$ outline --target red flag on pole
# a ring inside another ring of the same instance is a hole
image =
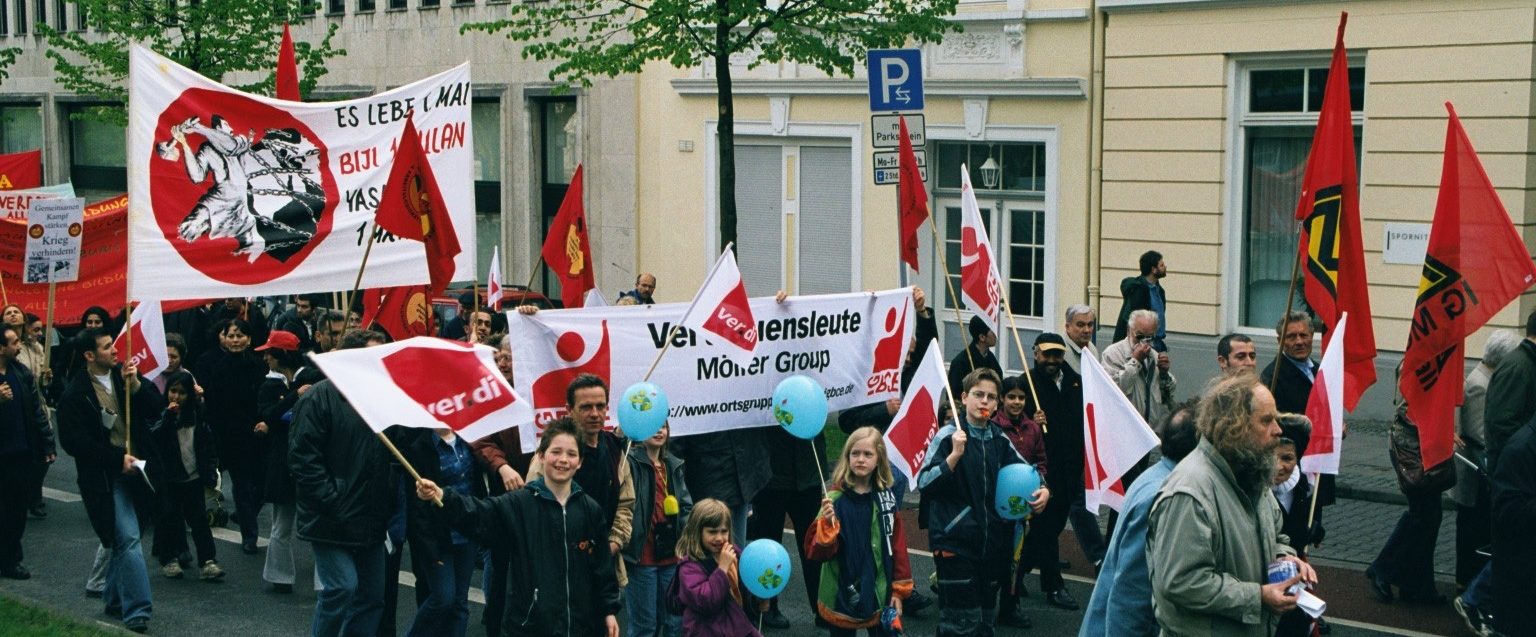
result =
[[[582,308],[585,293],[595,287],[590,244],[583,203],[583,167],[578,165],[558,212],[552,222],[542,249],[543,260],[560,279],[562,288],[562,302],[566,308]]]
[[[415,336],[428,336],[433,334],[433,316],[425,285],[388,288],[373,288],[364,291],[363,302],[365,312],[360,324],[366,327],[376,322],[393,340],[401,340]]]
[[[1483,168],[1450,102],[1446,104],[1449,114],[1440,188],[1404,359],[1398,386],[1407,404],[1407,415],[1420,428],[1422,463],[1429,468],[1452,457],[1454,411],[1464,396],[1464,339],[1536,282],[1536,265]]]
[[[913,149],[904,117],[899,117],[899,180],[898,184],[900,241],[901,245],[900,259],[912,268],[914,272],[919,272],[918,241],[918,230],[929,216],[928,197],[923,180],[922,173]]]
[[[282,36],[275,75],[275,96],[279,99],[294,101],[301,101],[301,97],[295,51],[288,24],[284,24]]]
[[[994,332],[1000,331],[1000,319],[1002,308],[1002,286],[990,240],[970,181],[968,167],[961,165],[961,235],[960,296],[965,307],[973,311],[986,322],[987,326]]]
[[[1330,335],[1305,408],[1305,414],[1312,424],[1310,438],[1300,462],[1303,472],[1314,476],[1325,473],[1335,475],[1339,473],[1344,426],[1343,416],[1342,385],[1344,376],[1343,363],[1346,357],[1347,337],[1343,337],[1352,327],[1347,324],[1348,316],[1346,312]]]
[[[375,224],[401,238],[419,241],[425,243],[432,294],[440,294],[455,275],[454,260],[461,250],[449,213],[412,119],[408,118],[396,148],[390,174],[375,214]]]
[[[148,380],[154,380],[163,372],[168,362],[167,346],[161,304],[158,300],[141,301],[131,312],[129,322],[115,339],[113,345],[123,356],[124,360],[137,367],[137,372]],[[130,351],[129,342],[133,347]]]
[[[940,408],[947,397],[947,377],[940,355],[941,349],[935,340],[927,349],[909,384],[900,406],[884,436],[892,469],[907,477],[908,484],[916,484],[916,477],[927,461],[927,452],[942,424],[937,419]]]
[[[1296,216],[1302,223],[1299,249],[1305,264],[1304,285],[1305,300],[1330,331],[1346,311],[1357,317],[1371,317],[1361,235],[1357,175],[1346,51],[1343,42],[1347,13],[1341,15],[1322,106],[1308,159]],[[1371,321],[1361,320],[1349,330],[1345,364],[1344,406],[1352,412],[1364,391],[1376,381],[1374,362],[1376,350]]]
[[[742,276],[738,268],[732,245],[728,244],[679,322],[681,326],[706,332],[706,336],[713,335],[736,349],[726,350],[729,356],[751,355],[758,341],[757,323],[750,307]]]

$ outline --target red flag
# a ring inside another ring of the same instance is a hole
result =
[[[42,180],[41,149],[0,155],[0,190],[21,190],[42,187]]]
[[[366,327],[376,322],[393,340],[401,340],[415,336],[427,336],[433,333],[433,318],[425,284],[390,288],[372,288],[364,291],[363,304],[365,312],[360,324]]]
[[[1300,462],[1303,472],[1314,476],[1323,473],[1337,475],[1339,471],[1344,430],[1342,392],[1341,384],[1344,377],[1343,367],[1347,352],[1347,333],[1353,327],[1347,324],[1348,312],[1341,317],[1335,330],[1331,332],[1305,408],[1305,414],[1312,424],[1310,438]]]
[[[1346,52],[1343,42],[1347,13],[1341,15],[1334,52],[1327,80],[1323,102],[1306,167],[1302,191],[1295,216],[1302,221],[1299,249],[1305,262],[1305,300],[1330,331],[1346,311],[1358,317],[1371,317],[1360,226],[1358,187]],[[1364,391],[1376,381],[1374,362],[1376,350],[1371,321],[1362,320],[1349,331],[1345,365],[1344,404],[1352,412]]]
[[[1403,364],[1398,386],[1406,401],[1408,417],[1420,427],[1422,463],[1430,468],[1452,456],[1454,411],[1464,396],[1464,339],[1536,282],[1536,266],[1483,168],[1451,104],[1446,104],[1449,116],[1439,194]]]
[[[914,272],[919,272],[918,243],[918,230],[929,216],[928,197],[924,184],[922,174],[913,149],[904,117],[899,117],[899,163],[898,202],[901,249],[900,258],[912,268]]]
[[[296,58],[293,41],[290,34],[289,26],[285,23],[283,30],[275,75],[275,96],[279,99],[294,101],[301,101]]]
[[[990,240],[979,209],[969,177],[969,170],[962,164],[961,169],[961,235],[960,294],[965,307],[973,311],[985,321],[990,331],[999,332],[1002,307],[1002,286]]]
[[[454,260],[461,250],[449,213],[412,119],[408,118],[395,150],[391,170],[375,214],[375,224],[401,238],[421,241],[425,244],[432,294],[440,294],[455,275]]]
[[[562,302],[567,309],[583,307],[584,294],[595,287],[592,265],[591,248],[582,200],[583,196],[583,167],[578,165],[558,212],[552,222],[542,249],[543,260],[560,279],[562,288]]]
[[[168,361],[167,345],[163,322],[162,306],[158,300],[140,301],[132,310],[128,324],[124,326],[112,344],[122,354],[126,362],[137,367],[137,372],[149,380],[154,380],[163,372]],[[129,350],[130,341],[133,347]]]

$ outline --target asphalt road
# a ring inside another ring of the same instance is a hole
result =
[[[219,561],[228,574],[222,583],[203,583],[190,574],[179,581],[161,578],[157,564],[150,568],[154,605],[151,634],[172,636],[267,635],[307,635],[315,601],[312,589],[312,557],[306,543],[301,543],[296,555],[299,580],[294,594],[282,595],[265,592],[260,576],[264,553],[248,556],[239,552],[238,533],[230,529],[215,529]],[[76,493],[73,460],[62,456],[45,481],[50,515],[46,520],[29,520],[24,546],[33,578],[26,581],[0,580],[0,595],[49,608],[105,627],[118,628],[120,624],[104,615],[102,600],[85,596],[84,583],[97,544]],[[1075,635],[1082,613],[1046,607],[1037,591],[1021,608],[1034,624],[1033,630],[999,629],[998,635]],[[826,634],[815,629],[797,569],[780,603],[793,625],[789,630],[767,631],[770,636],[805,636]],[[403,634],[415,609],[413,579],[407,569],[401,576],[397,632]],[[1091,585],[1083,572],[1081,555],[1068,554],[1077,567],[1069,577],[1068,589],[1081,603],[1088,601]],[[1334,636],[1404,634],[1378,626],[1353,625],[1347,620],[1335,621]],[[905,618],[908,635],[933,635],[937,613],[932,607],[920,616]],[[933,568],[931,557],[919,548],[913,548],[911,561],[916,581],[925,583]],[[484,634],[478,623],[483,606],[479,587],[471,590],[471,636]],[[144,546],[147,557],[152,531],[146,531]],[[1075,542],[1063,542],[1064,551],[1075,552]],[[265,511],[262,518],[263,537],[270,520]],[[1348,588],[1356,589],[1363,580],[1351,579]],[[914,547],[926,546],[923,538],[913,542]],[[785,536],[792,554],[793,537]]]

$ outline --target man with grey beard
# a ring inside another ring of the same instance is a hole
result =
[[[1267,497],[1276,462],[1275,452],[1280,434],[1274,398],[1252,373],[1223,379],[1208,389],[1199,404],[1196,426],[1201,436],[1197,448],[1174,468],[1156,497],[1149,517],[1147,554],[1156,617],[1164,635],[1270,635],[1280,615],[1296,607],[1296,597],[1286,590],[1299,581],[1313,584],[1317,576],[1311,567],[1297,558],[1280,531],[1282,521],[1275,498]],[[1294,564],[1298,574],[1283,582],[1265,584],[1268,563],[1285,560]]]

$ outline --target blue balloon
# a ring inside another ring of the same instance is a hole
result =
[[[777,541],[769,539],[760,539],[750,543],[739,555],[739,573],[741,582],[751,594],[760,599],[770,599],[776,597],[787,585],[791,576],[792,570],[789,554],[782,544]]]
[[[1029,505],[1034,493],[1041,485],[1039,474],[1033,466],[1025,463],[1007,465],[1000,472],[996,489],[994,507],[999,516],[1005,519],[1013,520],[1028,519],[1033,512]]]
[[[617,415],[620,427],[625,435],[633,441],[641,442],[653,436],[668,421],[669,405],[665,392],[658,386],[649,382],[641,382],[632,385],[624,391],[617,406]]]
[[[785,428],[793,435],[799,438],[809,440],[821,433],[826,423],[828,412],[828,404],[824,388],[813,379],[803,375],[794,375],[780,382],[773,394],[773,415],[777,423]]]

